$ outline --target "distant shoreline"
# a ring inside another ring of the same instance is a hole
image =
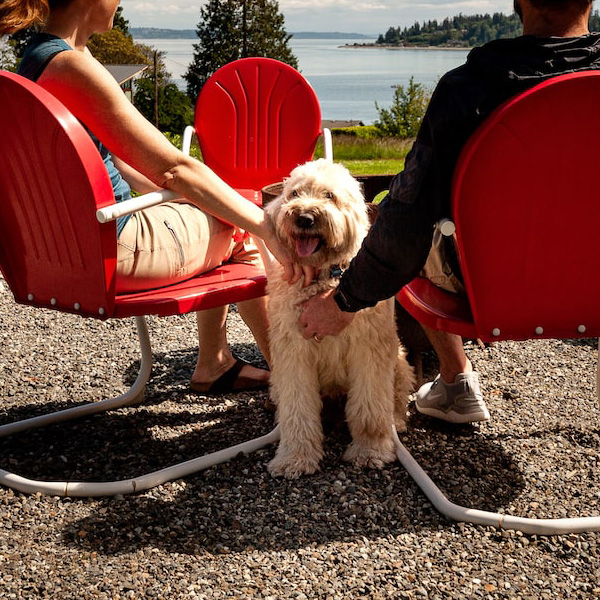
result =
[[[182,30],[162,28],[142,27],[129,27],[130,34],[136,39],[197,39],[197,34],[195,29],[186,29]],[[363,40],[376,38],[376,35],[370,35],[355,33],[333,32],[294,32],[289,34],[296,39],[350,39]]]
[[[339,47],[344,48],[355,49],[370,48],[390,50],[448,50],[469,51],[474,47],[468,46],[458,46],[436,45],[429,46],[413,45],[394,45],[388,44],[366,43],[354,43],[352,44],[345,44]]]

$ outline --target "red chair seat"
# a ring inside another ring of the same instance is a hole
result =
[[[266,294],[267,279],[262,268],[244,264],[228,263],[200,276],[164,288],[136,293],[116,295],[113,316],[118,318],[142,315],[154,315],[163,316],[193,312],[258,297]]]

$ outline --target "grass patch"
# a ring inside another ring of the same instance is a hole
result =
[[[365,160],[340,160],[334,151],[334,161],[342,164],[354,175],[385,174],[396,174],[404,169],[404,159],[395,160],[391,159]]]
[[[381,137],[368,135],[362,136],[355,133],[336,133],[333,137],[333,152],[334,160],[341,163],[349,169],[353,175],[376,174],[396,174],[404,168],[404,160],[412,146],[413,140],[409,140],[392,137]],[[322,141],[320,140],[315,151],[315,158],[323,157]]]
[[[396,174],[404,169],[404,160],[414,141],[392,137],[382,137],[376,134],[376,129],[370,125],[352,128],[336,129],[333,135],[333,153],[335,162],[339,162],[348,168],[353,175],[384,174]],[[181,134],[164,134],[176,147],[181,148]],[[191,151],[191,155],[197,159],[202,160],[200,151],[194,135]],[[323,158],[323,150],[322,139],[320,139],[315,150],[315,158]]]

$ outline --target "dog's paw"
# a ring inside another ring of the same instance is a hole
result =
[[[319,469],[320,457],[298,456],[277,454],[267,465],[268,470],[272,476],[277,477],[282,476],[289,479],[294,479],[304,475],[309,475],[314,473]]]
[[[363,445],[356,442],[352,442],[343,455],[343,459],[348,462],[359,468],[374,468],[381,469],[386,464],[392,462],[396,459],[396,455],[393,443],[386,447],[375,447]]]

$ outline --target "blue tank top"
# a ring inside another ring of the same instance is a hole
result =
[[[33,37],[24,54],[18,68],[18,74],[36,82],[52,58],[62,51],[71,51],[72,49],[65,41],[56,36],[40,32]],[[85,125],[83,125],[100,153],[111,181],[116,203],[131,198],[131,190],[129,186],[113,163],[111,154],[108,150]],[[117,237],[120,234],[131,214],[117,219]]]

